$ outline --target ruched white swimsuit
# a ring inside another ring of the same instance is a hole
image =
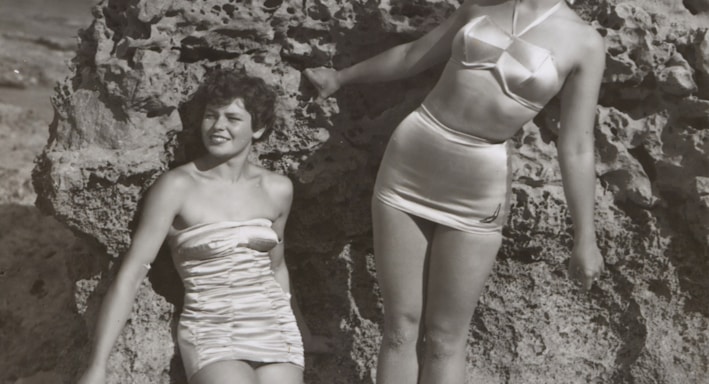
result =
[[[290,303],[290,295],[281,288],[272,271],[268,251],[277,245],[279,240],[268,219],[256,219],[242,222],[224,221],[193,226],[177,232],[169,238],[174,262],[185,286],[184,306],[178,325],[177,338],[182,358],[188,378],[210,363],[226,360],[241,360],[249,362],[270,363],[280,362],[291,363],[303,368],[304,362],[302,341]]]

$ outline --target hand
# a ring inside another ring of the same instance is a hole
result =
[[[591,242],[581,244],[575,243],[570,260],[568,272],[570,278],[579,282],[586,292],[590,289],[594,281],[597,281],[604,270],[604,260],[595,242]]]
[[[334,345],[332,341],[329,337],[322,335],[311,335],[311,336],[303,338],[304,348],[305,353],[319,354],[324,354],[331,353]]]
[[[304,74],[309,81],[316,89],[319,95],[319,99],[325,99],[337,91],[341,85],[337,75],[337,71],[331,68],[321,67],[317,68],[309,68],[304,70]]]
[[[80,378],[77,384],[104,384],[106,381],[106,374],[105,369],[97,367],[89,367]]]

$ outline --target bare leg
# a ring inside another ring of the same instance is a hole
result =
[[[437,226],[431,250],[425,314],[425,351],[420,384],[461,384],[465,382],[465,364],[467,335],[473,313],[491,270],[501,243],[501,234],[474,234],[463,232],[443,226]]]
[[[303,369],[295,365],[288,363],[274,363],[261,366],[256,369],[256,375],[258,378],[260,384],[302,384],[303,380]]]
[[[377,384],[416,383],[419,369],[416,348],[420,332],[420,320],[422,315],[424,283],[424,267],[433,225],[382,203],[375,198],[372,203],[374,242],[374,248],[378,281],[381,289],[384,305],[384,323],[383,338],[380,348],[377,366]]]
[[[189,384],[228,384],[232,383],[249,384],[258,384],[259,382],[254,371],[250,365],[242,361],[234,360],[228,360],[224,361],[219,361],[208,365],[202,368],[189,379]]]

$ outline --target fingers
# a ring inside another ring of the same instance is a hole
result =
[[[581,282],[584,290],[586,291],[590,290],[595,280],[595,278],[590,276],[584,276],[583,278],[582,276]]]
[[[575,265],[570,265],[568,273],[569,273],[569,278],[574,281],[579,285],[586,291],[590,290],[593,284],[594,283],[599,281],[603,268],[601,267],[597,270],[586,269]]]
[[[319,95],[314,99],[318,102],[322,102],[325,98],[322,94],[323,88],[322,86],[315,77],[315,74],[313,69],[312,68],[308,68],[303,71],[303,73],[310,83],[315,89]]]
[[[303,71],[303,72],[306,77],[308,80],[316,89],[321,90],[323,87],[320,80],[317,76],[316,71],[319,68],[308,68]]]
[[[584,290],[586,291],[590,290],[592,286],[595,282],[599,281],[600,275],[600,271],[594,273],[590,271],[586,270],[578,273],[578,280],[581,284]]]
[[[332,70],[324,67],[320,67],[316,68],[308,68],[302,71],[303,73],[318,93],[318,97],[316,97],[316,101],[320,102],[328,98],[337,89],[333,88]]]
[[[313,82],[313,69],[311,68],[306,68],[303,72],[306,77],[312,84]]]

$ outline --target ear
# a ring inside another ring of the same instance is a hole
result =
[[[256,131],[254,131],[252,135],[252,139],[257,140],[261,138],[265,132],[266,131],[266,127],[262,127]]]

